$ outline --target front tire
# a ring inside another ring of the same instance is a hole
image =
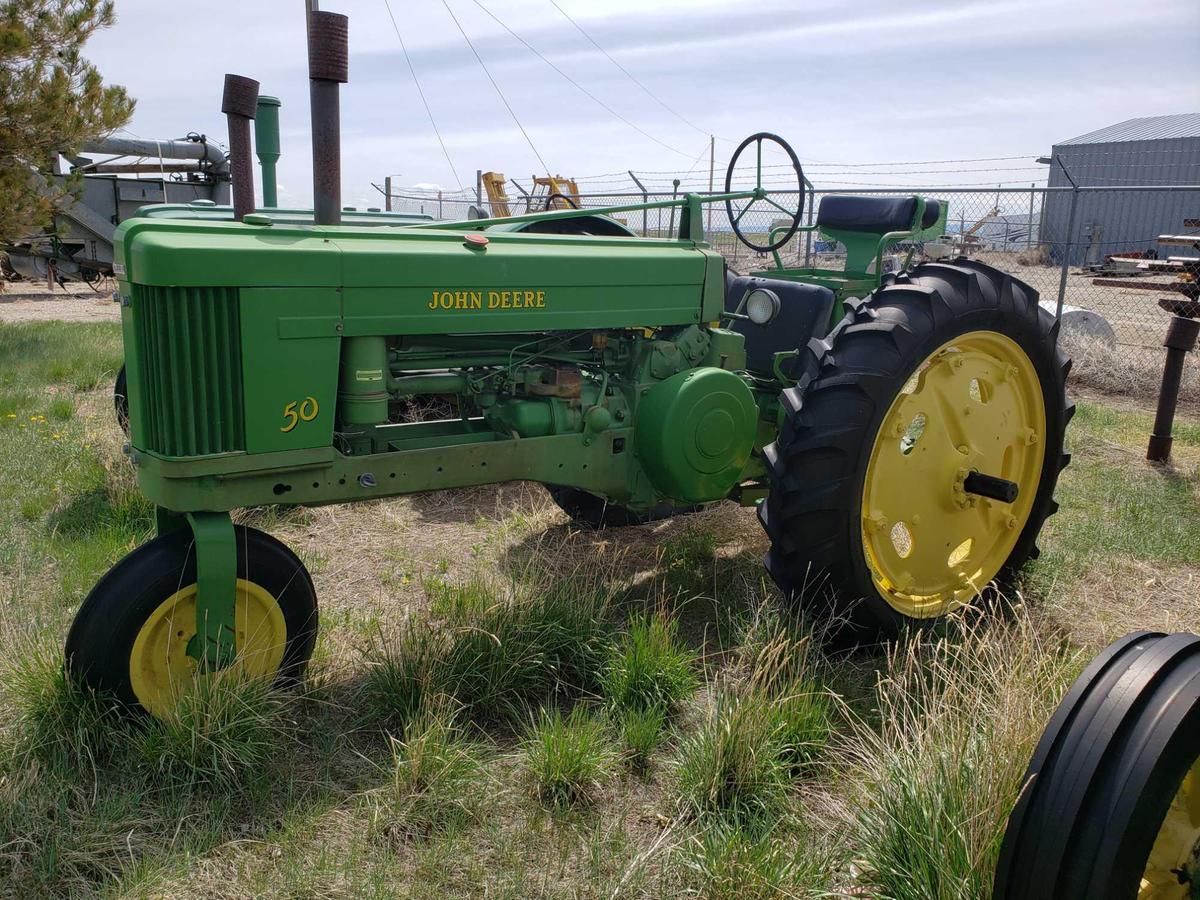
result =
[[[780,397],[786,416],[776,441],[764,450],[772,487],[758,514],[771,540],[766,568],[789,599],[820,606],[856,638],[893,638],[909,628],[930,626],[958,607],[989,602],[992,582],[1005,585],[1024,562],[1037,554],[1035,541],[1046,518],[1057,509],[1052,493],[1066,460],[1062,435],[1073,411],[1064,394],[1069,361],[1056,347],[1057,323],[1039,307],[1037,293],[1023,283],[985,265],[958,259],[954,264],[926,263],[895,279],[852,308],[826,341],[811,341],[804,357],[805,375]],[[1010,504],[968,492],[963,482],[973,471],[1017,484],[1018,496]]]
[[[160,536],[131,552],[106,573],[85,599],[69,631],[65,649],[68,672],[80,684],[95,691],[109,693],[124,704],[160,716],[169,710],[178,691],[195,677],[196,661],[186,653],[195,630],[196,558],[191,530],[184,528]],[[301,561],[279,541],[255,529],[236,526],[237,584],[236,611],[238,665],[249,675],[266,677],[283,684],[299,681],[311,655],[317,632],[316,590]]]
[[[1142,632],[1124,637],[1102,652],[1075,682],[1048,723],[1024,777],[1022,794],[1008,820],[995,877],[993,896],[998,900],[1186,900],[1200,896],[1200,636]]]

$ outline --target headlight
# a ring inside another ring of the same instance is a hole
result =
[[[759,288],[751,291],[747,298],[745,306],[746,314],[750,320],[756,324],[763,325],[773,320],[781,310],[781,302],[779,298],[773,291]]]

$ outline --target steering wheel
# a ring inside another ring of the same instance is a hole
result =
[[[727,215],[734,233],[741,242],[753,250],[763,253],[773,252],[788,242],[800,227],[805,201],[805,180],[799,160],[791,146],[779,136],[765,132],[759,132],[748,137],[738,146],[730,160],[725,179],[725,193],[732,193],[733,176],[740,156],[744,150],[752,144],[756,146],[757,154],[756,189],[762,189],[762,145],[765,140],[780,145],[788,157],[797,180],[797,207],[794,212],[767,196],[759,198],[747,198],[750,202],[735,215],[733,201],[725,200]],[[743,217],[759,202],[765,203],[788,216],[791,220],[790,228],[777,240],[765,245],[756,244],[747,237],[740,226]]]
[[[563,200],[568,204],[569,208],[576,209],[580,208],[578,204],[570,197],[558,192],[554,192],[548,196],[544,207],[544,211],[551,211],[554,207],[554,200]]]

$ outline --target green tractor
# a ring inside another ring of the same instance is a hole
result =
[[[773,254],[801,229],[802,209],[785,206],[761,187],[763,147],[774,142],[790,155],[799,187],[804,179],[791,148],[769,133],[748,137],[731,159],[725,193],[595,210],[559,210],[504,219],[389,224],[340,221],[337,88],[347,77],[346,18],[314,11],[310,31],[315,211],[309,218],[254,210],[249,138],[258,82],[226,76],[235,208],[139,216],[118,227],[115,242],[128,380],[130,454],[142,492],[157,506],[159,536],[119,561],[89,593],[66,639],[67,668],[78,681],[152,713],[162,713],[192,673],[231,666],[284,682],[301,677],[316,639],[317,603],[312,581],[298,557],[267,534],[231,523],[231,509],[270,504],[321,505],[514,480],[540,481],[569,514],[588,526],[634,524],[726,499],[756,508],[771,543],[765,566],[786,597],[838,618],[854,640],[873,640],[937,622],[959,606],[983,603],[1032,555],[1062,467],[1068,361],[1056,347],[1057,322],[1039,308],[1034,289],[972,260],[916,265],[884,276],[881,255],[901,241],[916,242],[945,215],[935,200],[827,197],[811,226],[847,245],[845,270],[775,268],[737,276],[703,240],[703,203],[725,203],[734,231],[752,247]],[[611,215],[657,207],[678,208],[678,233],[671,238],[638,238]],[[742,227],[753,203],[785,211],[790,223],[756,245]],[[406,414],[414,397],[442,397],[451,417],[421,422]],[[756,152],[756,188],[731,190],[738,159]]]

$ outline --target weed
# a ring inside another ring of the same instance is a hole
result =
[[[1029,623],[1023,621],[1009,628],[985,624],[969,627],[959,639],[924,643],[918,640],[896,647],[876,690],[881,722],[877,728],[857,722],[849,738],[850,764],[844,782],[851,794],[847,803],[863,888],[871,895],[926,900],[988,896],[1005,821],[1020,790],[1024,769],[1048,717],[1079,665],[1078,653],[1067,653],[1038,637]]]
[[[462,707],[465,716],[478,722],[499,721],[517,723],[531,706],[544,703],[559,695],[575,695],[595,688],[605,659],[611,630],[606,618],[609,594],[595,584],[565,581],[549,587],[514,589],[514,596],[477,609],[461,607],[457,619],[443,627],[417,620],[403,626],[398,637],[373,653],[372,667],[361,692],[367,714],[400,727],[430,698],[449,699]]]
[[[357,704],[361,723],[372,722],[404,733],[410,723],[435,701],[440,687],[440,671],[447,644],[443,635],[422,621],[410,619],[401,624],[385,641],[381,631],[376,632],[376,643],[368,654],[371,664],[358,696]]]
[[[483,612],[496,601],[496,596],[490,585],[482,578],[475,577],[462,584],[451,583],[441,576],[434,575],[424,580],[423,585],[429,604],[430,613],[454,621],[460,621]]]
[[[242,787],[273,771],[280,747],[293,738],[285,701],[266,679],[245,677],[238,668],[232,667],[210,675],[199,675],[180,689],[174,701],[161,716],[146,718],[136,743],[136,752],[142,762],[164,779],[167,786],[188,789],[204,786],[226,789]]]
[[[569,806],[587,802],[593,798],[596,791],[611,774],[617,755],[602,720],[593,716],[582,706],[576,706],[567,717],[557,710],[540,712],[523,744],[527,768],[535,793],[543,802],[558,807]]]
[[[389,737],[391,761],[389,784],[370,795],[372,830],[393,840],[407,840],[434,835],[450,835],[466,823],[479,800],[482,771],[476,748],[465,739],[451,712],[444,710],[424,712],[411,721],[403,738]]]
[[[695,885],[696,895],[709,900],[754,900],[770,898],[823,895],[829,884],[829,862],[826,855],[808,846],[791,842],[776,832],[764,834],[745,829],[735,822],[719,822],[704,829],[692,837],[682,853],[683,864]]]
[[[674,792],[685,813],[706,820],[716,818],[757,826],[768,826],[785,808],[791,781],[788,764],[781,757],[783,747],[772,705],[760,692],[742,693],[727,686],[717,687],[715,699],[696,731],[682,739],[674,765]]]
[[[690,526],[662,544],[660,565],[667,585],[680,593],[690,596],[711,594],[713,588],[715,557],[718,539],[712,531]]]
[[[66,777],[94,769],[108,760],[121,740],[119,712],[111,702],[81,689],[67,676],[59,648],[55,645],[24,641],[9,649],[12,661],[2,677],[4,705],[15,714],[9,723],[5,743],[6,754],[9,758],[0,768],[19,766],[33,760]]]
[[[672,710],[694,693],[697,687],[694,655],[678,641],[676,623],[659,616],[643,616],[632,620],[628,630],[612,648],[601,679],[602,690],[609,706],[620,714],[629,711]]]
[[[662,734],[666,721],[666,715],[662,707],[655,706],[643,709],[624,709],[616,713],[615,725],[619,731],[622,746],[627,762],[635,772],[643,772],[648,769],[652,755],[661,743]]]

